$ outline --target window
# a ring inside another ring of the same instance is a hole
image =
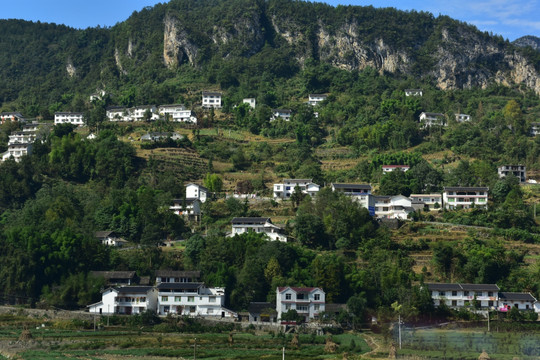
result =
[[[488,301],[488,306],[491,307],[493,306],[493,301]]]
[[[187,301],[190,302],[194,302],[194,296],[189,296]]]
[[[493,296],[493,292],[491,291],[489,291],[488,294],[488,296],[491,296],[489,297]]]
[[[210,314],[212,314],[214,309],[210,308],[208,310],[207,308],[207,313]]]
[[[305,306],[298,306],[297,309],[298,312],[308,312],[308,307],[304,305]]]
[[[180,302],[181,301],[181,297],[180,296],[176,296],[175,298],[175,302]]]
[[[452,296],[457,296],[457,291],[452,291]]]
[[[164,302],[168,301],[168,296],[162,296],[162,301]]]
[[[452,300],[452,306],[457,306],[457,301],[456,300]]]
[[[320,301],[320,294],[314,294],[314,300],[319,301]]]
[[[315,311],[319,311],[320,307],[320,305],[319,304],[315,304],[314,307],[314,309]]]
[[[469,291],[464,291],[464,296],[469,296]]]
[[[292,298],[292,294],[288,293],[285,295],[285,299],[287,300],[291,300]]]
[[[209,302],[211,303],[215,303],[216,301],[216,297],[212,296],[213,297],[209,297]]]
[[[444,291],[440,291],[439,294],[439,296],[445,296],[445,292]]]
[[[285,307],[286,310],[290,310],[291,308],[291,304],[286,304]]]
[[[304,294],[297,294],[297,300],[304,300]]]

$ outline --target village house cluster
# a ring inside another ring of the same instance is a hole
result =
[[[32,152],[33,144],[38,138],[38,132],[39,128],[47,125],[34,122],[35,121],[29,122],[19,113],[0,113],[0,122],[3,124],[7,121],[14,121],[23,123],[21,131],[12,132],[9,136],[7,151],[1,154],[1,162],[11,158],[18,162],[21,161],[22,157],[26,155],[30,155]]]
[[[225,289],[218,287],[208,287],[200,281],[201,275],[200,271],[155,270],[155,281],[150,285],[150,277],[137,277],[135,271],[92,271],[93,276],[104,278],[107,284],[106,288],[102,290],[102,297],[101,301],[87,306],[89,312],[93,314],[107,315],[112,314],[122,314],[126,315],[139,314],[150,310],[164,316],[169,314],[176,315],[213,318],[233,318],[239,320],[264,321],[275,322],[290,310],[294,310],[306,321],[319,318],[320,314],[325,313],[325,292],[319,287],[277,287],[276,292],[276,300],[275,304],[268,302],[253,302],[247,313],[237,313],[225,308]]]

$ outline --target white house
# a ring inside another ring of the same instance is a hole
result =
[[[197,119],[191,110],[186,109],[183,105],[161,105],[158,109],[159,114],[164,117],[170,116],[171,121],[176,122],[194,123],[195,124],[197,123]]]
[[[25,131],[19,131],[17,132],[12,132],[9,136],[8,145],[17,144],[32,143],[36,140],[36,136],[35,132]]]
[[[273,197],[281,199],[288,199],[294,192],[297,185],[303,193],[309,195],[313,197],[319,192],[321,186],[312,182],[312,179],[284,179],[282,183],[274,184],[273,189]]]
[[[499,167],[498,168],[498,174],[500,178],[506,177],[508,175],[512,175],[516,177],[520,180],[520,183],[525,183],[527,178],[526,177],[526,166],[522,165],[503,165]]]
[[[287,242],[287,236],[283,234],[283,230],[279,227],[273,224],[270,218],[260,217],[236,217],[232,219],[232,232],[227,236],[231,237],[245,233],[249,232],[262,233],[266,234],[272,241],[278,241]]]
[[[187,185],[186,186],[186,199],[197,199],[202,203],[206,202],[207,199],[210,192],[209,191],[206,187],[197,184],[191,183]]]
[[[148,310],[157,311],[157,296],[158,292],[156,288],[149,286],[124,286],[126,287],[113,288],[109,288],[103,291],[102,296],[102,300],[99,302],[88,306],[90,313],[97,314],[126,314],[124,315],[138,314]]]
[[[162,315],[171,314],[194,316],[217,317],[236,317],[236,313],[224,308],[225,298],[225,288],[208,288],[202,283],[169,283],[163,282],[156,286],[158,293],[158,314]]]
[[[201,272],[197,271],[181,270],[182,271],[174,270],[155,270],[156,285],[159,285],[161,283],[189,283],[198,282],[201,276]]]
[[[469,284],[447,283],[426,283],[426,285],[431,294],[435,306],[439,306],[443,302],[448,306],[454,308],[473,306],[475,300],[480,308],[493,308],[497,307],[499,299],[499,287],[495,284]]]
[[[244,98],[243,101],[243,103],[245,103],[249,105],[252,109],[255,109],[256,107],[256,99],[254,98]]]
[[[137,106],[129,109],[130,114],[133,121],[142,121],[146,120],[149,115],[149,120],[155,120],[159,119],[159,114],[158,114],[156,106],[150,105],[145,105],[141,106]]]
[[[280,118],[286,121],[290,121],[292,113],[292,110],[288,109],[272,109],[272,115],[270,119],[270,121],[273,121],[279,118]]]
[[[123,246],[128,242],[124,240],[113,231],[96,231],[94,235],[104,245],[115,247],[121,247]]]
[[[351,197],[356,201],[360,203],[364,208],[368,209],[371,216],[375,216],[375,197],[371,195],[371,185],[367,184],[338,183],[331,183],[331,187],[332,191],[336,192],[340,192],[347,196]]]
[[[26,155],[30,155],[32,151],[32,144],[30,143],[14,143],[8,145],[8,150],[2,154],[2,161],[6,161],[8,159],[12,157],[17,162],[19,162],[22,158],[22,157]]]
[[[393,171],[398,169],[404,172],[408,171],[410,168],[410,166],[408,165],[382,165],[382,170],[383,174],[385,174]]]
[[[100,90],[90,95],[89,99],[92,103],[92,101],[103,100],[105,97],[106,93],[104,90]]]
[[[375,215],[377,218],[392,219],[397,219],[406,220],[409,214],[417,210],[414,205],[411,199],[402,195],[398,195],[394,196],[375,196]]]
[[[534,136],[540,135],[540,122],[535,122],[531,123],[531,135]]]
[[[202,107],[205,108],[221,108],[222,106],[222,93],[220,92],[203,91],[202,94]]]
[[[465,122],[470,122],[471,120],[471,116],[467,114],[460,114],[456,113],[455,116],[456,122],[460,123]]]
[[[124,107],[115,106],[111,106],[106,109],[106,115],[109,121],[124,121],[126,122],[133,121],[130,115],[130,113],[128,109]]]
[[[328,95],[324,94],[309,94],[308,100],[308,104],[312,106],[316,106],[318,105],[327,99]]]
[[[424,128],[437,125],[438,126],[446,126],[445,121],[444,122],[445,117],[443,113],[422,112],[419,117],[420,122],[422,127]]]
[[[442,194],[433,193],[431,194],[411,194],[410,197],[413,202],[422,203],[424,207],[424,210],[436,211],[442,209]]]
[[[1,124],[3,124],[8,121],[19,122],[23,122],[26,120],[25,119],[21,113],[17,112],[4,112],[0,113],[0,120]]]
[[[318,318],[320,313],[325,312],[325,293],[321,288],[315,287],[288,287],[278,287],[276,290],[276,304],[277,318],[281,319],[283,314],[288,312],[290,310],[295,310],[299,315],[304,317],[306,322],[312,319]]]
[[[466,209],[473,207],[475,207],[487,209],[488,205],[488,194],[489,188],[485,187],[444,187],[443,196],[443,200],[444,208],[450,210],[463,208]]]
[[[82,126],[84,125],[84,117],[83,113],[77,112],[56,112],[54,118],[54,123],[55,125],[68,123],[73,125]]]
[[[498,307],[499,311],[504,312],[510,311],[513,306],[519,310],[532,310],[536,312],[540,312],[540,305],[535,297],[530,293],[526,292],[499,292],[499,305]]]
[[[407,97],[412,96],[423,96],[423,90],[421,89],[405,89],[405,94]]]
[[[201,201],[196,198],[186,198],[184,199],[173,199],[173,205],[169,208],[177,215],[182,216],[186,218],[191,221],[200,221],[202,212],[201,209]]]

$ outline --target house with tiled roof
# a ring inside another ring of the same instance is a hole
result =
[[[277,318],[281,319],[283,314],[287,313],[290,310],[295,310],[299,316],[303,316],[306,322],[319,317],[319,314],[325,311],[325,293],[320,287],[288,287],[278,287],[276,290],[276,304]]]
[[[232,225],[232,229],[230,234],[227,236],[231,237],[245,233],[249,232],[260,233],[264,233],[270,240],[286,242],[288,237],[283,233],[283,229],[273,224],[270,218],[266,217],[236,217],[231,220]]]

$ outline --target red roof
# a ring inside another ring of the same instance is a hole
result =
[[[278,291],[281,292],[289,288],[298,293],[299,292],[311,292],[320,288],[314,287],[278,287]]]

